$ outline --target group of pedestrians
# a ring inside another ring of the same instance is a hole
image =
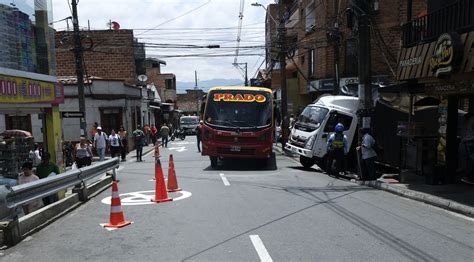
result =
[[[377,151],[381,151],[375,140],[367,127],[360,129],[361,143],[356,148],[360,154],[360,180],[372,180],[376,179],[375,161],[377,157]],[[327,142],[328,162],[328,169],[332,168],[333,160],[336,160],[336,170],[343,172],[346,168],[346,157],[349,152],[349,146],[347,138],[343,133],[345,129],[344,125],[342,123],[338,123],[335,127],[334,133],[329,138]]]
[[[142,128],[141,125],[137,125],[137,127],[132,134],[134,138],[136,153],[137,162],[142,162],[143,148],[144,146],[148,146],[151,142],[153,146],[161,137],[161,144],[163,147],[167,147],[169,139],[171,132],[171,128],[165,123],[163,123],[159,130],[153,125],[150,126],[146,125]]]

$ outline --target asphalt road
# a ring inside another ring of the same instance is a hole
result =
[[[261,163],[241,160],[228,161],[217,170],[211,169],[209,159],[198,154],[194,137],[189,137],[184,141],[177,141],[169,144],[168,148],[161,150],[163,168],[166,176],[169,153],[173,154],[179,185],[185,192],[169,194],[175,201],[156,204],[149,200],[154,194],[154,162],[151,154],[144,157],[145,161],[140,163],[129,160],[118,174],[122,206],[126,219],[135,223],[117,230],[108,231],[98,224],[108,222],[110,205],[102,203],[110,199],[111,191],[107,190],[72,212],[12,248],[2,251],[1,261],[245,261],[459,261],[472,261],[474,257],[474,221],[466,217],[374,189],[331,177],[313,170],[303,170],[297,162],[280,154],[276,154],[276,165],[260,170]]]

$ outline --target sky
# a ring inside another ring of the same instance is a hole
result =
[[[89,20],[91,30],[108,29],[108,21],[117,21],[122,29],[133,29],[135,37],[147,45],[147,57],[155,57],[166,61],[167,65],[161,71],[165,73],[174,73],[179,81],[193,82],[195,69],[198,74],[198,80],[223,79],[243,79],[243,72],[235,68],[232,64],[234,62],[237,44],[237,29],[239,18],[240,0],[79,0],[78,9],[80,28],[87,28]],[[261,7],[250,6],[257,0],[245,0],[244,7],[238,63],[247,63],[249,79],[253,77],[264,59],[265,31],[265,10]],[[52,0],[54,21],[60,20],[71,15],[68,3],[72,0]],[[54,23],[55,30],[66,30],[67,23],[63,21]],[[259,0],[258,3],[266,6],[275,0]],[[219,49],[197,48],[209,45],[220,45]],[[209,55],[218,55],[221,57],[209,57]],[[189,55],[194,57],[185,57]]]

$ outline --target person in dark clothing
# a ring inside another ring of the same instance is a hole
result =
[[[201,147],[200,147],[202,136],[202,129],[203,121],[200,121],[199,125],[197,126],[195,132],[196,130],[196,134],[197,142],[198,152],[201,152]]]
[[[121,126],[118,133],[120,137],[121,145],[121,160],[122,162],[126,161],[126,155],[128,152],[128,136],[127,131],[123,128],[125,127]]]
[[[135,143],[136,153],[137,162],[141,162],[143,161],[142,158],[143,146],[145,142],[145,135],[143,131],[141,129],[140,125],[138,125],[136,130],[132,132],[135,139]]]

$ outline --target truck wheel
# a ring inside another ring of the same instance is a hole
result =
[[[309,158],[304,156],[300,156],[300,162],[303,167],[308,169],[314,165],[315,164],[315,160],[313,158]]]
[[[217,168],[217,161],[218,161],[217,157],[210,157],[211,165],[212,168]]]

